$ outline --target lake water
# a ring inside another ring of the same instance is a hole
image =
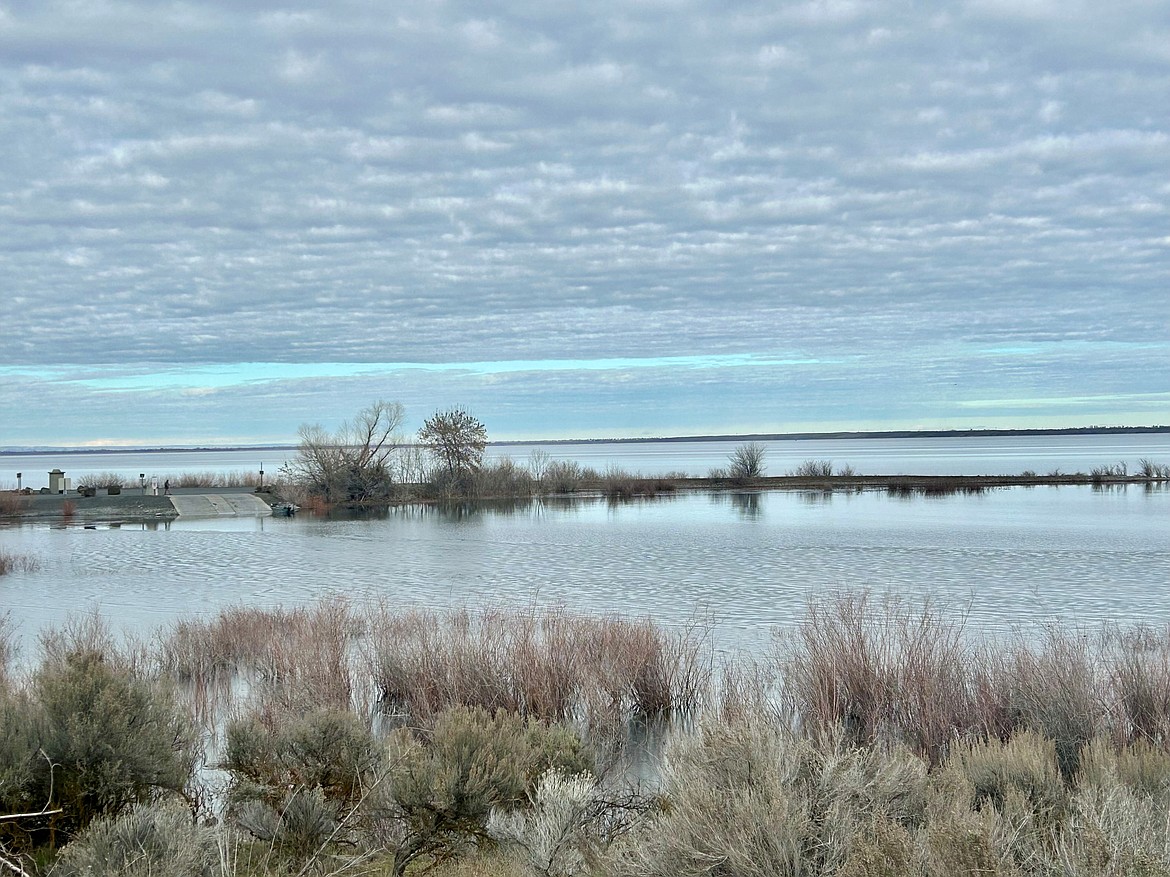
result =
[[[709,621],[719,648],[760,651],[776,630],[790,629],[811,596],[865,588],[935,601],[957,612],[969,609],[971,626],[992,631],[1054,620],[1097,627],[1102,621],[1170,623],[1170,487],[1097,489],[1087,487],[1006,488],[973,495],[898,498],[879,492],[826,495],[788,492],[690,493],[671,498],[614,505],[599,499],[446,510],[420,507],[397,508],[376,517],[180,520],[168,525],[89,529],[32,524],[0,528],[0,551],[34,556],[41,566],[0,577],[0,605],[21,628],[27,650],[35,646],[35,632],[95,606],[116,624],[146,633],[184,615],[207,615],[229,605],[292,606],[343,593],[357,603],[380,600],[405,607],[565,607],[574,611],[649,616],[668,626]],[[1170,463],[1166,436],[1109,437],[1093,450],[1074,440],[1041,453],[1041,442],[979,443],[974,459],[942,454],[932,442],[895,450],[854,445],[838,458],[861,472],[876,472],[882,452],[894,472],[1051,471],[1057,459],[1065,472],[1142,456]],[[820,449],[793,459],[838,457]],[[981,468],[991,459],[1003,459],[1003,468]],[[933,470],[912,461],[936,461]]]
[[[943,437],[779,440],[764,442],[766,474],[782,475],[808,460],[830,460],[838,470],[850,465],[857,474],[974,475],[1017,474],[1030,469],[1038,474],[1088,472],[1096,466],[1125,462],[1132,472],[1142,458],[1170,464],[1170,433],[1126,434],[1099,435]],[[241,449],[223,450],[0,455],[0,489],[16,488],[18,472],[23,474],[22,485],[36,489],[47,485],[47,472],[61,468],[75,484],[86,474],[114,472],[135,483],[139,476],[164,478],[194,472],[257,473],[262,466],[269,478],[277,474],[282,464],[296,454],[294,449]],[[645,475],[677,473],[704,477],[713,469],[727,466],[728,456],[740,442],[721,441],[551,443],[540,445],[491,445],[486,456],[491,459],[507,457],[524,464],[534,450],[542,450],[553,459],[572,460],[603,473],[610,466]]]

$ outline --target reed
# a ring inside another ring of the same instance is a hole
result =
[[[27,497],[23,494],[12,491],[0,491],[0,517],[14,517],[23,514],[27,509],[29,503]]]
[[[611,465],[600,479],[600,489],[605,497],[613,501],[621,501],[639,498],[653,498],[663,494],[673,493],[677,488],[671,476],[649,477],[632,473]]]
[[[425,724],[441,711],[456,706],[504,709],[548,721],[581,720],[596,728],[611,727],[628,717],[663,715],[696,709],[705,695],[710,670],[705,630],[695,629],[671,635],[647,621],[638,622],[616,617],[591,618],[563,613],[516,613],[491,610],[475,614],[462,610],[444,614],[416,611],[401,613],[380,606],[369,619],[368,664],[370,673],[385,705],[409,715],[412,721]]]
[[[188,472],[159,476],[159,484],[169,480],[172,488],[188,488],[243,487],[255,488],[261,486],[259,470],[237,470]],[[273,473],[265,473],[264,486],[275,486],[279,484],[279,478]]]
[[[34,572],[40,568],[41,563],[39,558],[34,555],[0,550],[0,577],[15,571],[24,572]]]
[[[364,689],[354,683],[354,642],[363,633],[359,621],[342,599],[328,599],[306,608],[284,609],[228,608],[211,620],[185,619],[176,623],[159,640],[156,657],[162,670],[189,685],[193,708],[198,716],[211,715],[224,699],[234,697],[234,683],[243,680],[260,709],[278,713],[296,713],[315,708],[368,710]]]

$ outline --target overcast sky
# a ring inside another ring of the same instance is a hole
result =
[[[464,404],[497,438],[1170,423],[1170,3],[1123,0],[972,0],[968,2],[813,2],[313,0],[287,5],[259,0],[0,0],[0,445],[167,444],[291,441],[302,422],[334,426],[377,397],[403,402],[411,430],[435,409]]]

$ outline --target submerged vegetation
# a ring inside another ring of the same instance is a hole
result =
[[[614,877],[693,875],[1029,875],[1170,874],[1170,629],[1045,629],[993,635],[972,630],[965,613],[848,593],[814,602],[766,656],[716,659],[704,624],[672,631],[645,620],[499,610],[422,613],[328,601],[298,609],[230,609],[211,619],[179,622],[148,641],[119,642],[94,615],[42,636],[39,660],[17,667],[13,624],[0,622],[0,867],[17,874],[332,875],[590,875]]]

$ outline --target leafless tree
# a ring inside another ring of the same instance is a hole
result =
[[[735,480],[744,480],[761,477],[764,472],[764,458],[766,454],[766,447],[760,443],[754,442],[738,446],[729,457],[728,476]]]
[[[393,456],[401,445],[399,431],[405,414],[400,403],[378,400],[358,413],[352,421],[348,421],[332,434],[319,425],[302,425],[298,432],[298,456],[284,467],[284,473],[289,479],[328,501],[358,501],[389,496],[394,482]]]

